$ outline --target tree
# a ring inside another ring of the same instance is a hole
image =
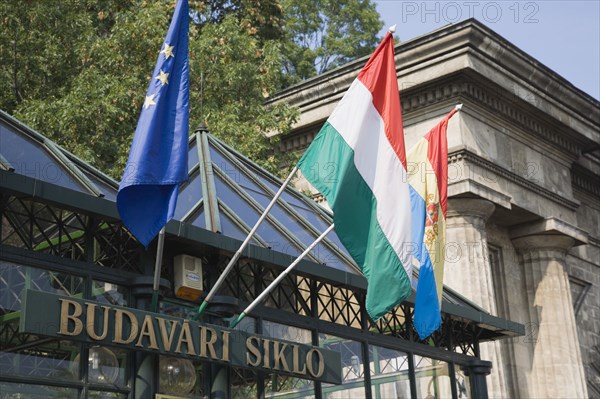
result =
[[[281,64],[281,46],[279,42],[267,40],[262,42],[255,36],[246,34],[245,29],[240,26],[236,18],[228,16],[219,24],[206,25],[197,39],[190,43],[190,50],[196,59],[189,73],[198,75],[201,70],[204,76],[204,89],[203,110],[196,106],[192,110],[192,119],[205,122],[212,132],[239,151],[273,172],[279,173],[282,161],[274,157],[274,139],[265,139],[265,132],[287,132],[296,116],[296,111],[285,104],[281,104],[265,108],[264,100],[279,87]],[[200,104],[200,79],[194,81],[191,93],[191,103]]]
[[[284,48],[285,61],[284,70],[288,82],[294,82],[308,78],[344,64],[354,59],[368,54],[376,47],[378,40],[377,35],[383,24],[373,2],[369,0],[282,0],[286,38]]]
[[[124,166],[151,73],[175,6],[175,0],[43,0],[4,0],[0,4],[0,107],[49,137],[78,156],[118,179]],[[345,5],[338,1],[320,0],[314,6],[306,0],[294,6],[291,1],[269,0],[189,0],[191,13],[190,40],[190,64],[191,130],[201,122],[207,125],[211,132],[272,172],[278,172],[283,160],[274,156],[275,138],[268,138],[267,132],[287,132],[297,115],[297,111],[284,104],[265,106],[265,99],[284,85],[369,52],[375,45],[378,19],[369,0],[351,0]],[[290,59],[297,65],[321,63],[318,69],[291,67]],[[318,46],[309,41],[319,37]],[[302,51],[307,51],[310,56],[300,57]],[[306,27],[303,20],[314,21]],[[298,79],[290,74],[301,72]]]
[[[58,36],[63,46],[56,46],[57,58],[42,57],[40,64],[61,71],[66,70],[65,74],[49,80],[52,86],[33,85],[38,91],[18,99],[13,111],[15,116],[90,163],[118,178],[124,165],[145,91],[156,57],[169,22],[167,5],[163,3],[152,3],[137,7],[132,1],[127,8],[103,8],[105,2],[89,1],[84,4],[76,2],[70,5],[72,15],[63,16],[59,13],[53,15],[56,32],[52,27],[31,25],[21,42],[22,51],[12,55],[22,64],[35,64],[36,56],[31,47],[31,37],[39,37],[52,40]],[[26,19],[38,14],[39,5],[46,2],[31,1],[23,4]],[[34,74],[23,72],[23,81],[35,80]],[[60,33],[61,27],[72,25],[76,28],[64,33]],[[74,49],[66,54],[60,51],[66,45]],[[81,18],[71,23],[69,18]]]
[[[3,86],[0,106],[34,128],[40,131],[85,160],[119,178],[125,162],[149,80],[175,5],[174,1],[131,0],[114,9],[113,2],[88,0],[53,9],[61,2],[26,2],[18,7],[15,0],[2,4],[2,33],[8,37],[0,43],[1,58],[14,61],[2,67]],[[277,16],[264,18],[251,1],[229,2],[223,13],[208,13],[209,18],[194,19],[190,28],[191,122],[192,129],[202,121],[216,134],[262,165],[275,172],[278,164],[273,157],[273,145],[263,132],[286,131],[294,120],[295,112],[289,106],[265,107],[264,97],[280,86],[281,53],[278,49],[277,31],[279,24]],[[200,71],[204,74],[204,108],[200,109]],[[209,3],[190,1],[191,9],[201,10]],[[258,5],[263,8],[275,2],[264,1]]]

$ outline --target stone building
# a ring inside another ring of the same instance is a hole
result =
[[[419,341],[412,324],[413,296],[376,322],[367,317],[365,307],[366,282],[333,232],[235,329],[225,327],[229,318],[239,313],[332,222],[331,215],[292,187],[287,189],[204,314],[194,321],[199,299],[179,290],[183,274],[207,293],[282,182],[201,129],[189,138],[188,182],[181,186],[175,218],[167,224],[158,303],[150,303],[157,243],[145,248],[124,228],[114,203],[118,183],[0,110],[0,399],[93,398],[145,399],[202,398],[486,398],[488,389],[491,397],[598,397],[599,272],[599,104],[477,22],[465,21],[396,47],[407,144],[411,145],[458,102],[464,103],[463,110],[449,125],[450,169],[447,269],[442,308],[443,327],[426,341]],[[303,115],[296,129],[282,141],[286,151],[305,149],[363,64],[364,58],[282,92],[270,101],[286,101],[300,107]],[[302,365],[297,354],[306,354]]]
[[[481,357],[493,361],[493,371],[488,380],[491,397],[571,398],[600,397],[600,103],[583,92],[476,20],[467,20],[396,45],[396,62],[407,148],[413,144],[458,103],[464,103],[463,110],[450,121],[448,130],[449,152],[449,194],[447,259],[444,283],[490,313],[526,325],[526,336],[482,345]],[[307,147],[365,63],[366,57],[285,90],[269,101],[287,102],[301,109],[300,120],[291,133],[282,138],[281,150],[301,152]],[[312,189],[301,178],[296,185],[303,189]],[[324,201],[316,192],[315,201]]]

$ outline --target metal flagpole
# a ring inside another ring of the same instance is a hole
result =
[[[334,228],[334,224],[332,224],[308,247],[306,248],[304,252],[289,265],[251,304],[249,304],[246,308],[237,318],[230,323],[230,328],[234,328],[256,305],[260,303],[273,288],[280,283],[305,256]]]
[[[152,298],[151,307],[152,312],[158,312],[158,307],[159,285],[162,263],[162,258],[164,245],[165,233],[165,226],[163,226],[159,232],[158,238],[157,249],[155,264]]]
[[[246,238],[243,242],[240,247],[231,259],[215,284],[211,289],[204,300],[199,307],[196,314],[191,318],[196,321],[199,316],[204,310],[224,281],[226,277],[233,267],[252,238],[259,226],[266,217],[271,208],[272,208],[291,180],[298,170],[298,166],[295,166],[286,179],[253,227]]]

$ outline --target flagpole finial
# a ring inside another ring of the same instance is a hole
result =
[[[209,131],[206,125],[202,122],[200,122],[200,124],[196,127],[195,132],[207,132]]]
[[[388,32],[393,33],[391,34],[395,33],[396,29],[396,24],[393,25],[388,28]]]
[[[459,111],[462,109],[463,105],[464,104],[457,104],[455,107],[456,110]]]

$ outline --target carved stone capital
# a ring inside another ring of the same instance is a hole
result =
[[[494,212],[495,206],[491,201],[483,199],[471,198],[451,198],[448,200],[447,221],[449,229],[465,223],[470,224],[478,230],[485,229],[485,223],[492,214]]]
[[[459,216],[472,216],[479,217],[486,220],[490,217],[496,206],[489,200],[474,198],[450,198],[448,201],[448,210],[447,214],[449,218]]]
[[[524,224],[513,228],[510,233],[514,247],[521,254],[536,252],[542,252],[549,256],[557,256],[549,254],[555,252],[563,256],[574,246],[584,244],[588,242],[587,233],[580,229],[556,218],[547,218],[539,221]]]
[[[515,249],[521,254],[535,251],[537,252],[542,251],[546,252],[553,251],[566,254],[571,249],[575,243],[575,239],[566,235],[550,234],[538,234],[516,238],[512,240]]]

